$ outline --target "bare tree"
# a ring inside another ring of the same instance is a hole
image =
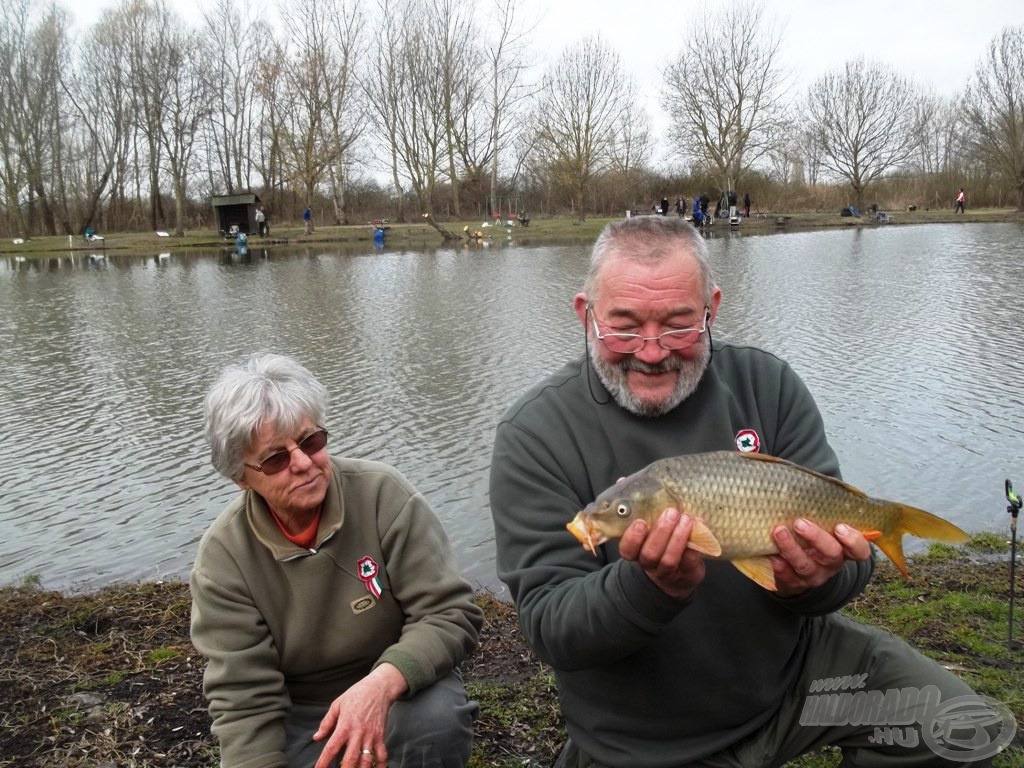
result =
[[[140,179],[145,178],[148,183],[148,216],[150,229],[159,229],[164,219],[163,202],[160,194],[162,155],[161,135],[164,129],[164,108],[167,101],[165,91],[170,86],[171,36],[175,22],[163,0],[158,0],[152,5],[146,0],[124,0],[118,11],[123,17],[123,28],[128,49],[132,92],[134,99],[133,109],[141,135],[135,138],[133,149],[133,162],[138,170]],[[141,196],[141,181],[137,195]]]
[[[284,157],[291,180],[301,188],[307,205],[312,203],[315,189],[323,180],[331,181],[336,220],[340,222],[343,217],[336,170],[345,160],[346,155],[362,131],[362,122],[353,91],[356,79],[354,70],[363,22],[358,1],[330,0],[298,0],[286,9],[296,51],[284,69],[285,89],[282,110]]]
[[[915,188],[915,196],[918,201],[940,207],[949,199],[950,191],[963,184],[971,166],[975,164],[970,142],[966,138],[970,132],[960,108],[960,97],[948,98],[929,93],[922,96],[914,106],[914,129],[917,147],[911,166],[915,174],[911,181]]]
[[[432,54],[435,49],[428,37],[429,24],[426,11],[417,0],[380,0],[380,24],[376,39],[377,58],[364,85],[373,109],[377,134],[383,143],[401,207],[406,183],[416,196],[419,209],[428,222],[433,221],[434,192],[441,174],[445,157],[446,113],[437,84],[442,76],[437,60]]]
[[[794,140],[786,144],[780,143],[768,153],[769,167],[769,177],[774,181],[782,185],[788,185],[801,182],[803,178],[797,178],[798,171],[803,165],[802,149],[795,139]]]
[[[284,183],[285,169],[284,153],[285,149],[284,94],[286,89],[285,72],[287,65],[286,51],[280,42],[271,40],[262,52],[254,77],[255,83],[255,93],[259,102],[258,125],[255,158],[251,149],[250,156],[263,180],[264,189],[269,192],[271,211],[279,207],[278,195]]]
[[[1014,186],[1018,194],[1017,210],[1024,212],[1024,26],[1007,27],[992,40],[985,55],[978,63],[963,100],[965,117],[969,125],[970,140],[981,156],[992,168]]]
[[[162,120],[159,135],[174,193],[175,207],[175,234],[182,237],[185,232],[185,209],[188,183],[196,144],[202,126],[212,112],[212,85],[209,72],[204,66],[209,57],[197,33],[177,26],[169,32],[165,68],[170,79],[163,93]]]
[[[222,188],[229,194],[252,188],[256,134],[256,80],[259,61],[272,35],[266,24],[253,16],[247,0],[215,0],[211,8],[202,10],[202,30],[205,47],[210,56],[210,75],[217,90],[209,122],[211,174],[217,168],[219,178],[210,185],[214,188]],[[261,45],[253,45],[254,40],[263,41]]]
[[[671,118],[674,133],[683,138],[679,143],[681,151],[716,175],[723,191],[736,188],[744,173],[773,147],[787,116],[784,95],[787,80],[778,62],[783,30],[766,17],[763,2],[753,4],[725,3],[710,15],[698,15],[692,32],[675,60],[668,68],[662,94],[663,102]]]
[[[568,47],[544,75],[542,91],[535,113],[537,143],[536,148],[556,183],[569,192],[580,222],[586,217],[585,197],[593,177],[611,167],[620,139],[620,129],[628,113],[643,110],[636,96],[638,90],[625,73],[620,56],[599,37],[592,37]]]
[[[10,232],[26,235],[30,234],[29,224],[24,215],[22,191],[25,184],[25,165],[20,148],[24,142],[22,137],[25,104],[24,83],[21,76],[26,65],[25,61],[30,5],[27,0],[16,0],[0,7],[0,157],[4,208],[7,218],[7,227]]]
[[[331,19],[331,32],[336,47],[337,57],[335,65],[338,69],[329,94],[327,120],[329,144],[334,150],[333,162],[327,167],[336,223],[347,224],[348,220],[346,191],[350,167],[355,163],[354,150],[366,130],[368,122],[362,91],[358,86],[358,63],[365,57],[364,20],[361,6],[354,3],[343,13],[335,13]]]
[[[16,227],[24,232],[41,231],[50,235],[56,234],[58,218],[65,232],[70,233],[70,223],[63,188],[63,169],[66,138],[62,131],[63,90],[61,86],[61,71],[68,66],[66,13],[55,6],[48,7],[40,18],[36,19],[27,0],[17,0],[4,7],[0,43],[0,92],[4,97],[0,151],[4,154],[4,184],[9,206],[25,205],[25,218],[18,214]]]
[[[138,169],[129,168],[130,150],[137,120],[133,111],[133,83],[124,27],[124,15],[108,10],[88,32],[80,47],[79,65],[73,73],[67,87],[68,97],[83,133],[82,160],[85,165],[85,179],[81,191],[84,199],[81,220],[82,227],[95,223],[102,199],[109,194],[108,226],[124,226],[123,211],[128,180]]]
[[[956,102],[933,94],[926,94],[915,104],[913,125],[917,144],[914,161],[920,173],[928,176],[947,172],[957,164],[962,136]]]
[[[635,111],[629,110],[624,114],[616,132],[611,155],[611,168],[623,174],[629,174],[644,167],[650,158],[651,150],[650,125],[649,117],[645,111]]]
[[[10,37],[13,30],[8,17],[9,6],[5,6],[0,12],[0,206],[5,214],[4,229],[6,234],[23,233],[24,222],[21,218],[18,203],[18,192],[20,185],[21,170],[15,154],[11,152],[14,114],[10,108],[13,98],[12,89],[13,83],[9,74],[13,52],[10,42]]]
[[[796,144],[794,161],[793,182],[800,184],[806,184],[811,187],[816,187],[821,179],[823,154],[814,131],[805,127],[796,133],[795,140]]]
[[[406,24],[398,22],[397,13],[402,7],[401,0],[378,0],[378,15],[381,20],[374,34],[374,45],[377,55],[362,84],[363,89],[370,107],[371,119],[380,149],[379,154],[385,155],[385,164],[390,173],[396,196],[397,209],[396,214],[398,222],[405,222],[405,191],[399,147],[400,113],[402,106],[402,94],[403,56],[400,46],[405,44]]]
[[[443,112],[446,163],[451,193],[452,215],[461,218],[460,188],[459,145],[469,146],[470,136],[479,130],[474,124],[475,85],[482,62],[482,55],[476,41],[478,34],[473,18],[473,0],[430,0],[424,19],[427,25],[424,38],[429,47],[428,55],[438,76],[433,83],[438,93],[430,100],[439,104]],[[425,87],[432,83],[425,80],[421,85]]]
[[[521,28],[516,19],[516,0],[494,0],[496,32],[486,46],[486,58],[489,80],[488,96],[489,128],[486,156],[490,161],[489,184],[489,212],[499,210],[497,190],[500,161],[505,154],[517,145],[518,139],[526,129],[526,121],[514,119],[531,94],[531,87],[523,81],[528,65],[526,59],[526,37],[528,31]],[[513,164],[516,169],[521,165],[522,158],[518,157]]]
[[[847,62],[842,69],[826,74],[813,83],[808,92],[806,109],[808,130],[821,153],[822,166],[834,175],[847,181],[852,189],[857,206],[863,206],[864,191],[872,182],[912,158],[917,148],[917,137],[914,131],[915,108],[919,95],[913,84],[886,65],[866,62],[862,58]]]

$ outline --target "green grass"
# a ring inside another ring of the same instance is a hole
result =
[[[971,539],[962,546],[967,551],[982,554],[997,554],[1009,552],[1010,547],[1010,543],[1004,534],[999,534],[992,532],[984,532],[973,535]]]
[[[172,648],[162,647],[151,650],[148,655],[148,659],[151,663],[156,664],[170,660],[181,658],[182,654],[179,650]]]

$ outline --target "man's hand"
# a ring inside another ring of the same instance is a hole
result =
[[[700,554],[687,548],[693,521],[688,515],[682,515],[676,508],[667,508],[649,529],[646,521],[638,520],[630,525],[620,541],[619,552],[624,559],[638,562],[650,580],[666,594],[677,599],[684,599],[690,596],[705,574],[703,558]]]
[[[798,519],[793,527],[799,539],[786,526],[777,526],[771,534],[779,550],[779,554],[771,557],[779,596],[792,596],[824,584],[843,568],[847,560],[867,560],[870,556],[870,545],[860,532],[844,524],[839,524],[831,534],[806,519]]]
[[[313,736],[313,741],[320,741],[329,736],[315,768],[327,768],[344,749],[343,757],[340,762],[341,768],[367,768],[372,764],[387,765],[387,752],[384,740],[387,716],[392,703],[408,689],[408,684],[399,670],[391,664],[383,663],[333,701],[318,730]]]

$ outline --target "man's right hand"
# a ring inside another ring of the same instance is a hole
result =
[[[637,520],[630,525],[620,541],[619,552],[624,559],[638,562],[650,580],[666,594],[679,600],[688,598],[705,576],[704,559],[698,552],[686,548],[694,521],[687,515],[682,515],[676,508],[667,508],[650,528],[645,521]]]

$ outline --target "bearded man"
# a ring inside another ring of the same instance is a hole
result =
[[[564,526],[604,489],[655,460],[677,455],[720,450],[760,452],[839,478],[839,466],[812,395],[789,365],[768,351],[711,338],[723,295],[714,280],[705,241],[690,224],[676,217],[635,217],[607,225],[593,248],[589,273],[573,304],[585,334],[587,352],[528,391],[507,411],[497,428],[491,471],[490,499],[496,534],[498,576],[509,586],[525,636],[537,655],[554,669],[569,737],[557,763],[558,768],[676,768],[680,766],[776,766],[827,743],[842,747],[846,766],[954,766],[931,733],[945,701],[974,695],[958,678],[889,634],[842,617],[836,611],[862,592],[873,571],[872,549],[861,533],[843,524],[826,531],[804,519],[772,531],[778,554],[771,557],[777,592],[766,591],[723,560],[707,560],[687,546],[694,521],[684,510],[667,508],[652,525],[635,520],[620,540],[604,542],[591,555]],[[875,699],[889,695],[888,724],[907,724],[900,743],[880,738],[874,722],[814,708],[822,680],[855,680]],[[990,735],[978,726],[976,744]]]

